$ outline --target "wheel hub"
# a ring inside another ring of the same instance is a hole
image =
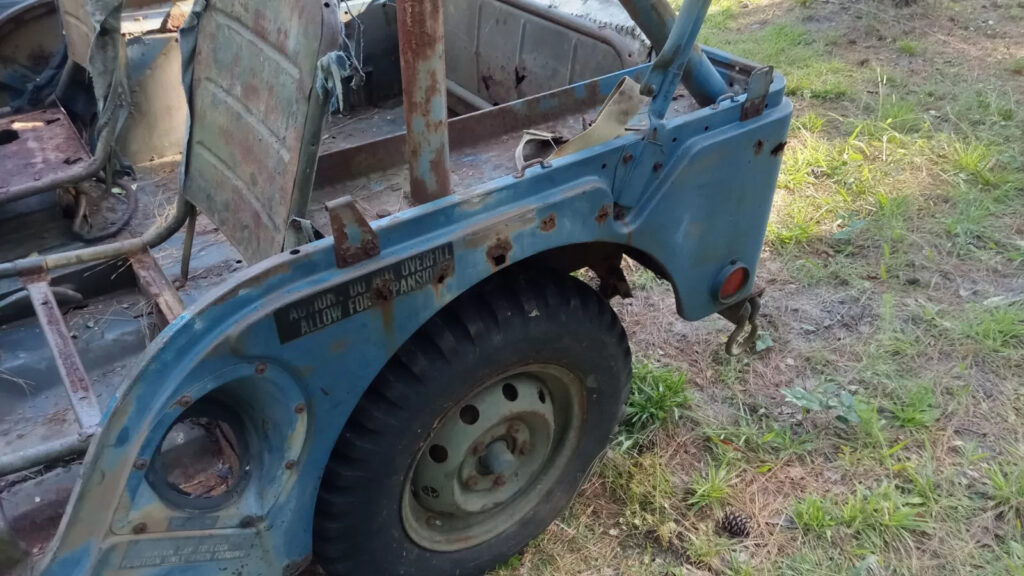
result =
[[[470,515],[501,506],[533,479],[547,455],[555,425],[554,413],[543,381],[519,374],[487,386],[470,397],[456,413],[451,414],[442,421],[414,470],[413,483],[419,504],[428,510],[447,515]]]
[[[517,465],[516,457],[509,445],[509,441],[504,439],[500,439],[492,442],[488,445],[483,455],[479,457],[477,469],[481,474],[488,475],[494,474],[503,475],[513,470]]]
[[[573,432],[579,417],[572,408],[579,405],[566,381],[573,377],[560,369],[550,367],[559,374],[521,372],[505,376],[481,387],[442,417],[416,461],[403,502],[403,519],[409,534],[420,543],[436,549],[455,549],[470,545],[488,533],[498,530],[512,518],[526,512],[516,503],[537,490],[554,465],[562,466],[568,455],[568,442],[575,442]]]

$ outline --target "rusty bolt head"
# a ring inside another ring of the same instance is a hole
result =
[[[477,443],[472,447],[472,452],[474,456],[479,456],[483,455],[486,450],[486,448],[483,443]]]
[[[148,467],[148,462],[145,458],[140,458],[135,460],[133,464],[134,469],[139,470],[144,470]]]
[[[518,453],[521,457],[527,454],[529,450],[529,445],[527,441],[522,441],[519,446]]]
[[[654,172],[658,172],[662,169],[663,165],[663,163],[659,161],[660,162],[655,162],[652,168]]]
[[[284,463],[284,469],[287,470],[293,470],[295,467],[295,460],[290,460]]]
[[[306,407],[304,403],[298,403],[294,408],[294,412],[297,414],[301,414],[305,413],[306,409]]]
[[[267,368],[267,364],[264,362],[259,362],[258,364],[257,362],[255,369],[255,373],[258,375],[262,375],[266,372]]]
[[[508,433],[512,435],[520,434],[521,429],[521,425],[517,422],[511,422],[507,428]]]
[[[191,396],[186,394],[178,398],[175,404],[183,408],[187,408],[194,402]]]
[[[505,485],[506,483],[506,479],[504,475],[499,475],[497,476],[496,476],[493,483],[495,487],[501,487]]]
[[[479,485],[479,478],[475,474],[466,479],[465,483],[469,488],[474,489]]]
[[[148,525],[144,522],[139,522],[132,526],[132,532],[135,534],[144,534],[148,529]]]
[[[628,164],[632,161],[634,157],[632,153],[626,153],[622,158],[622,163],[624,164]]]

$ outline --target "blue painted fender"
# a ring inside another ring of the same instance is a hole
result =
[[[337,269],[330,237],[256,264],[180,316],[151,345],[145,360],[116,396],[86,458],[82,477],[41,573],[54,576],[98,574],[280,575],[302,565],[310,554],[316,489],[332,448],[349,414],[388,359],[422,324],[454,298],[498,270],[556,247],[595,242],[615,243],[641,251],[660,264],[673,282],[681,315],[693,320],[721,309],[711,287],[724,265],[736,258],[754,269],[761,249],[792,108],[783,95],[783,78],[776,76],[764,115],[740,123],[742,99],[669,121],[658,140],[636,132],[531,170],[522,179],[503,178],[464,195],[450,197],[373,222],[382,248],[380,255],[344,269]],[[186,407],[214,399],[231,408],[243,422],[249,465],[235,497],[217,510],[184,510],[171,504],[147,478],[150,463],[168,429]],[[385,299],[367,295],[382,277],[394,288]]]

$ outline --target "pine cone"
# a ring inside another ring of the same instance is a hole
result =
[[[734,509],[730,509],[725,512],[719,521],[719,528],[724,532],[734,537],[742,538],[749,537],[751,530],[751,518],[739,511]]]

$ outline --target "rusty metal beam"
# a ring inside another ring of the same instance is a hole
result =
[[[149,250],[144,249],[129,258],[140,289],[145,297],[153,301],[164,325],[168,324],[184,312],[184,304],[179,294]]]
[[[57,362],[57,366],[80,427],[85,434],[91,433],[99,423],[101,415],[90,383],[49,285],[49,278],[45,273],[23,277],[23,283],[28,293],[46,339]]]
[[[447,125],[447,108],[444,42],[443,9],[441,0],[397,0],[397,21],[405,118],[407,131],[406,150],[410,173],[411,198],[415,204],[423,204],[450,194],[449,149]]]

